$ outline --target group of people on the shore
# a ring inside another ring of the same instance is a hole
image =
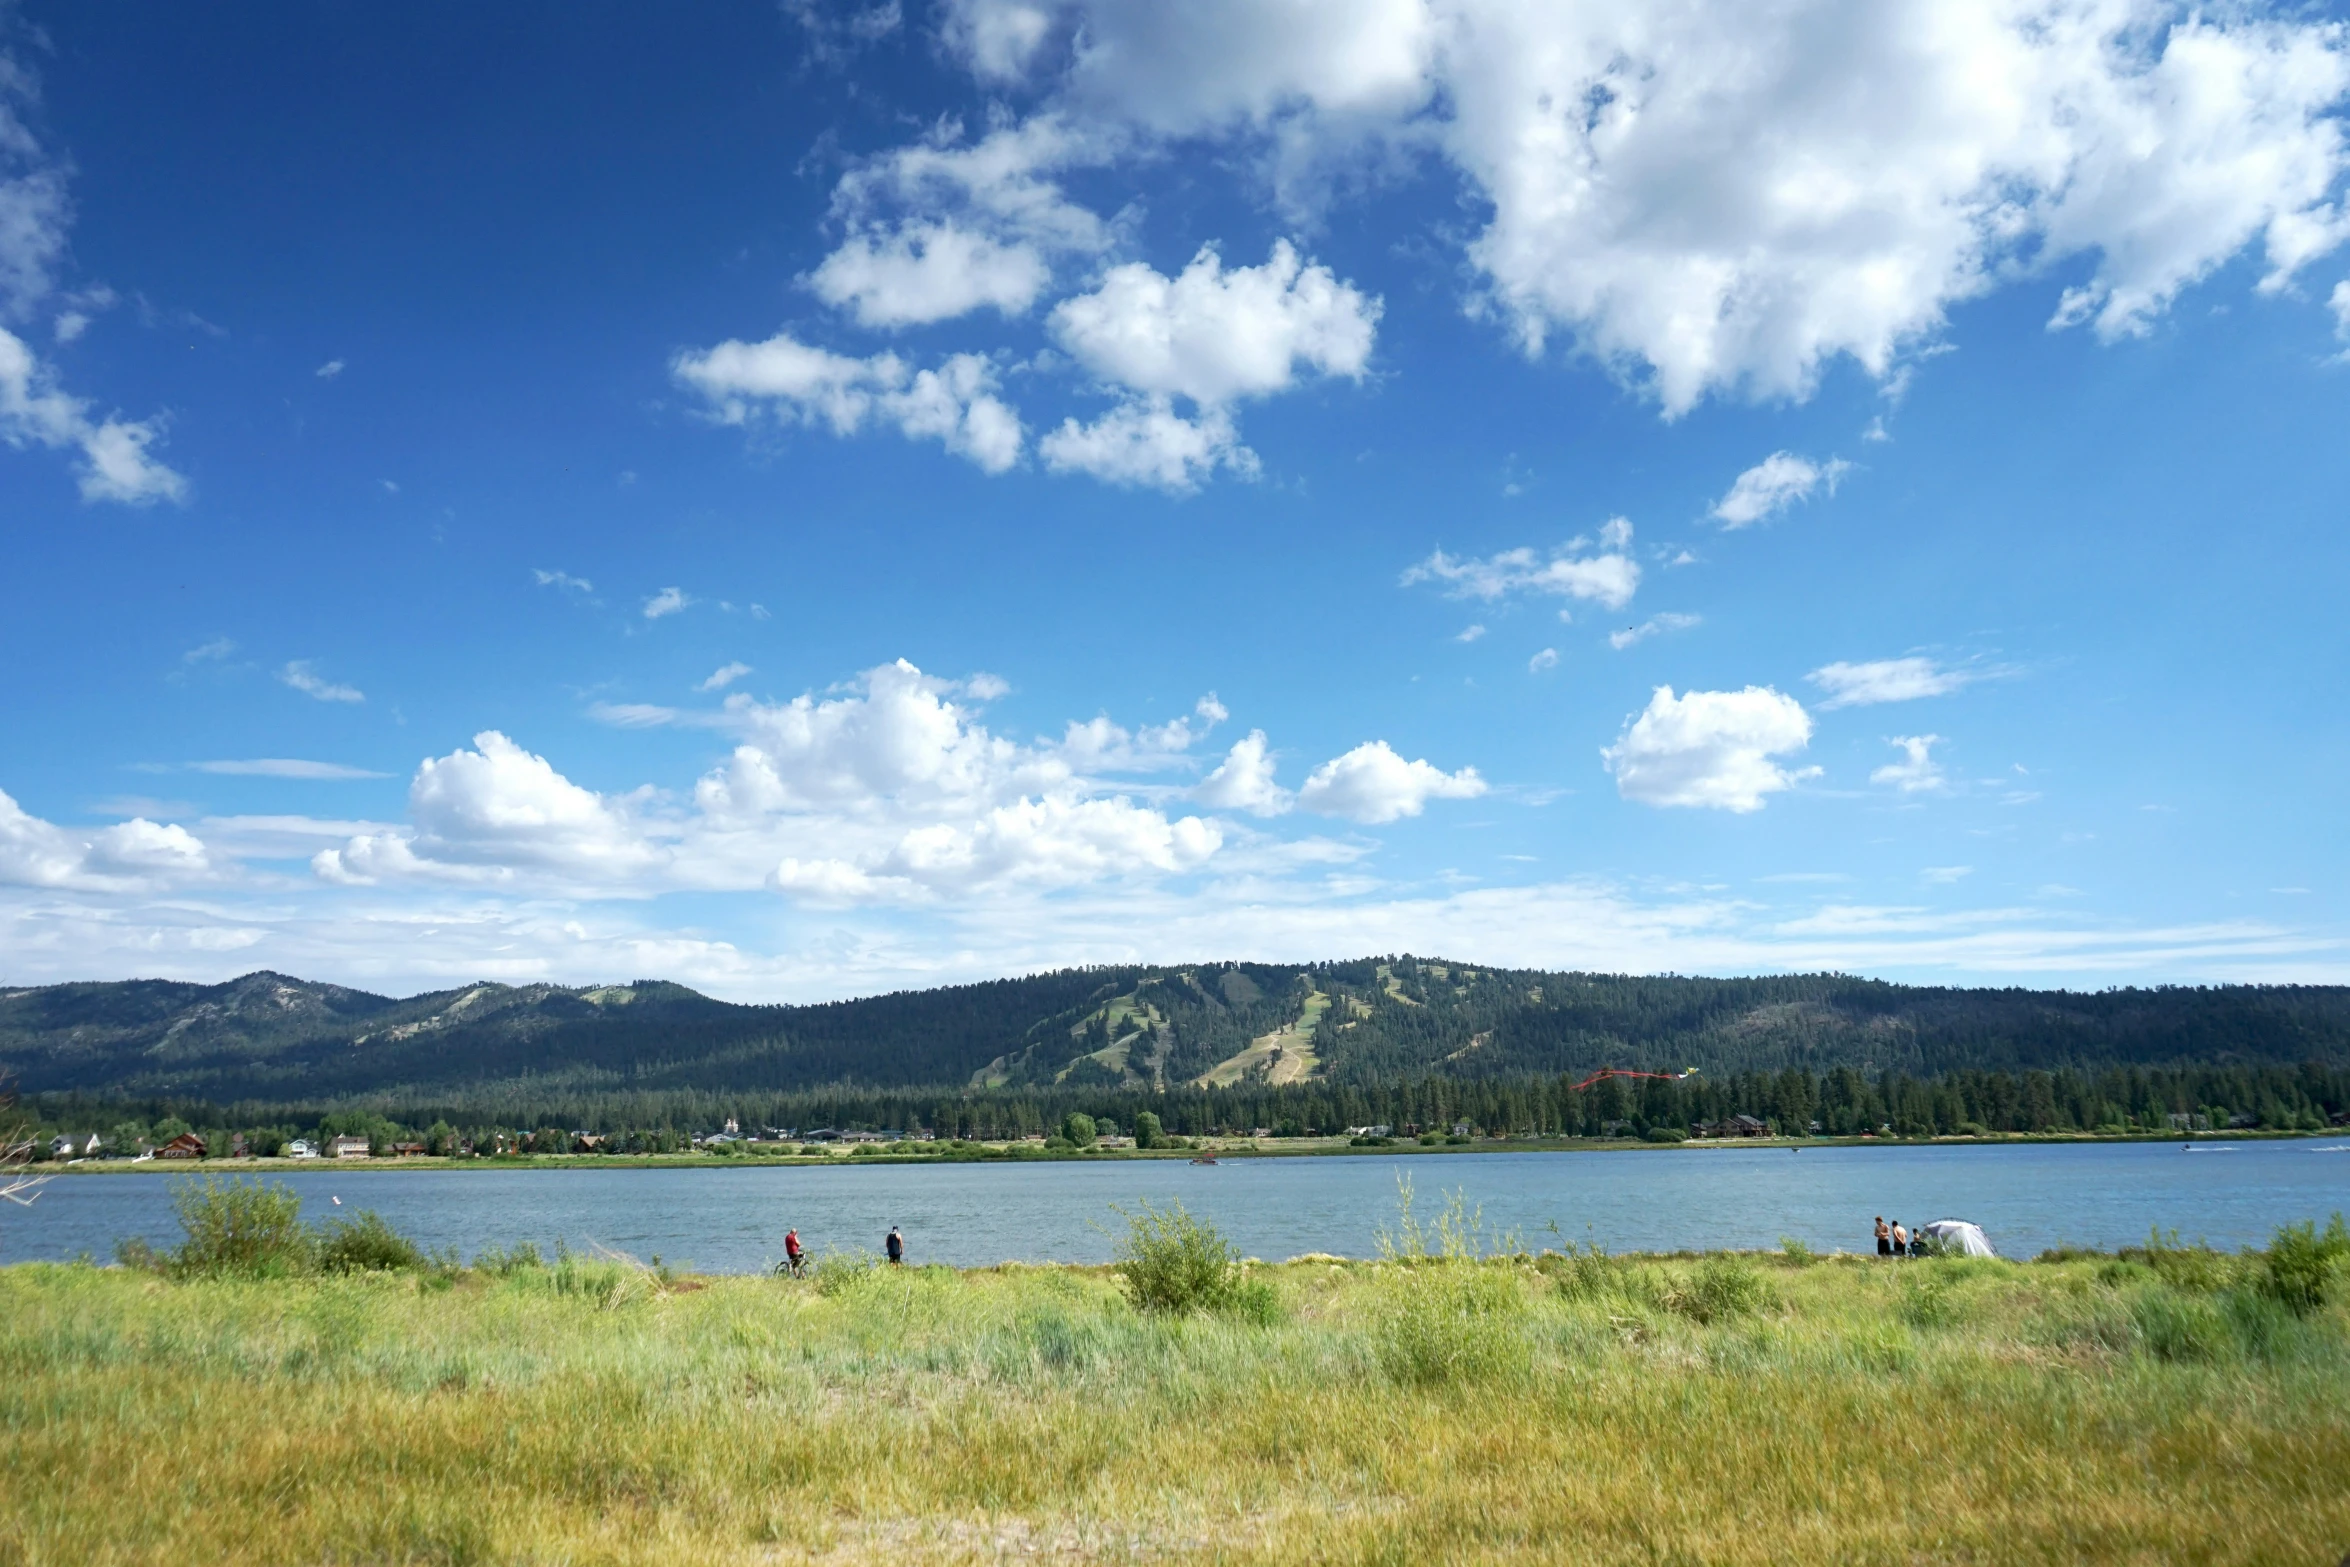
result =
[[[807,1253],[795,1227],[788,1229],[785,1239],[786,1269],[794,1276],[803,1275],[807,1266]],[[884,1252],[890,1265],[903,1265],[905,1244],[899,1229],[893,1225],[884,1240]]]
[[[1874,1219],[1877,1255],[1899,1257],[1909,1255],[1912,1241],[1911,1233],[1897,1219],[1890,1221],[1880,1215]]]

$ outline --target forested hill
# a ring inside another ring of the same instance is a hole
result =
[[[527,1084],[584,1091],[694,1089],[786,1092],[839,1085],[970,1089],[1372,1086],[1428,1077],[1519,1078],[1618,1066],[1740,1072],[1852,1068],[1930,1077],[1958,1071],[2132,1065],[2244,1066],[2350,1062],[2350,987],[2224,987],[2068,992],[1910,987],[1836,975],[1717,979],[1500,970],[1406,956],[1302,967],[1249,964],[1081,969],[814,1006],[735,1006],[666,982],[590,988],[482,984],[400,1000],[264,972],[214,986],[143,980],[0,990],[0,1067],[21,1090],[265,1100]]]

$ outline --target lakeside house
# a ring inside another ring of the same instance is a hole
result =
[[[52,1138],[50,1145],[50,1158],[57,1160],[69,1159],[76,1156],[76,1139],[70,1134],[60,1134]]]
[[[206,1156],[207,1146],[202,1138],[191,1131],[179,1135],[155,1150],[155,1157],[163,1159],[200,1159]]]
[[[343,1135],[331,1139],[327,1146],[327,1156],[336,1159],[366,1158],[371,1156],[371,1145],[369,1139],[361,1136]]]
[[[292,1159],[310,1159],[320,1156],[317,1147],[307,1139],[296,1138],[287,1142],[281,1151],[284,1157]]]
[[[1771,1135],[1765,1122],[1749,1115],[1736,1114],[1718,1121],[1698,1123],[1691,1128],[1694,1135],[1701,1138],[1728,1137],[1761,1137]]]
[[[420,1141],[400,1141],[387,1144],[384,1153],[389,1157],[421,1157],[427,1154],[427,1145]]]

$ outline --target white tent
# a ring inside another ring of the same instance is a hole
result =
[[[1983,1230],[1973,1222],[1945,1219],[1918,1226],[1917,1234],[1922,1237],[1931,1237],[1946,1251],[1968,1256],[1996,1256],[1995,1252]]]

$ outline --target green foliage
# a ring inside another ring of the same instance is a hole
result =
[[[1251,1287],[1237,1252],[1212,1223],[1191,1216],[1179,1201],[1161,1209],[1145,1200],[1136,1211],[1115,1209],[1127,1222],[1127,1232],[1118,1238],[1115,1269],[1127,1299],[1139,1312],[1177,1316],[1201,1311],[1230,1314],[1249,1320],[1264,1320],[1278,1310],[1269,1285]]]
[[[2277,1230],[2265,1255],[2261,1291],[2297,1316],[2310,1316],[2324,1305],[2335,1281],[2335,1273],[2345,1258],[2350,1258],[2350,1229],[2346,1229],[2343,1215],[2338,1211],[2322,1234],[2310,1220],[2287,1225]]]
[[[1062,1119],[1060,1130],[1061,1137],[1074,1147],[1082,1148],[1093,1145],[1097,1138],[1096,1124],[1093,1118],[1081,1112],[1072,1111]]]
[[[495,1277],[507,1277],[526,1269],[543,1269],[546,1265],[537,1245],[523,1240],[510,1248],[486,1248],[476,1255],[472,1265],[475,1271]]]
[[[1153,1149],[1163,1146],[1166,1140],[1161,1119],[1154,1111],[1145,1110],[1136,1113],[1134,1120],[1134,1142],[1137,1149]]]
[[[1663,1299],[1667,1309],[1701,1324],[1714,1324],[1752,1315],[1772,1303],[1771,1290],[1753,1264],[1733,1254],[1718,1253],[1707,1256],[1688,1278],[1671,1288]]]
[[[1525,1325],[1526,1301],[1514,1268],[1509,1265],[1448,1256],[1418,1267],[1392,1267],[1383,1282],[1374,1320],[1374,1344],[1381,1368],[1397,1382],[1426,1387],[1492,1381],[1525,1374],[1532,1362],[1532,1344]]]
[[[1650,1127],[1643,1134],[1643,1140],[1653,1143],[1681,1143],[1687,1140],[1686,1132],[1678,1128],[1659,1125]]]
[[[814,1263],[812,1271],[818,1293],[828,1297],[841,1296],[855,1289],[879,1272],[883,1266],[882,1259],[869,1251],[860,1248],[848,1251],[829,1250]]]
[[[281,1183],[209,1178],[179,1183],[173,1195],[174,1209],[186,1235],[182,1246],[161,1260],[165,1270],[178,1277],[223,1276],[269,1277],[307,1272],[314,1263],[315,1237],[300,1221],[300,1198]]]
[[[1790,1265],[1800,1268],[1811,1266],[1819,1260],[1818,1254],[1803,1241],[1794,1237],[1780,1237],[1781,1254]]]
[[[351,1219],[331,1220],[321,1229],[317,1241],[317,1259],[321,1270],[332,1273],[417,1270],[425,1266],[426,1258],[414,1242],[397,1232],[373,1210],[364,1210]]]

